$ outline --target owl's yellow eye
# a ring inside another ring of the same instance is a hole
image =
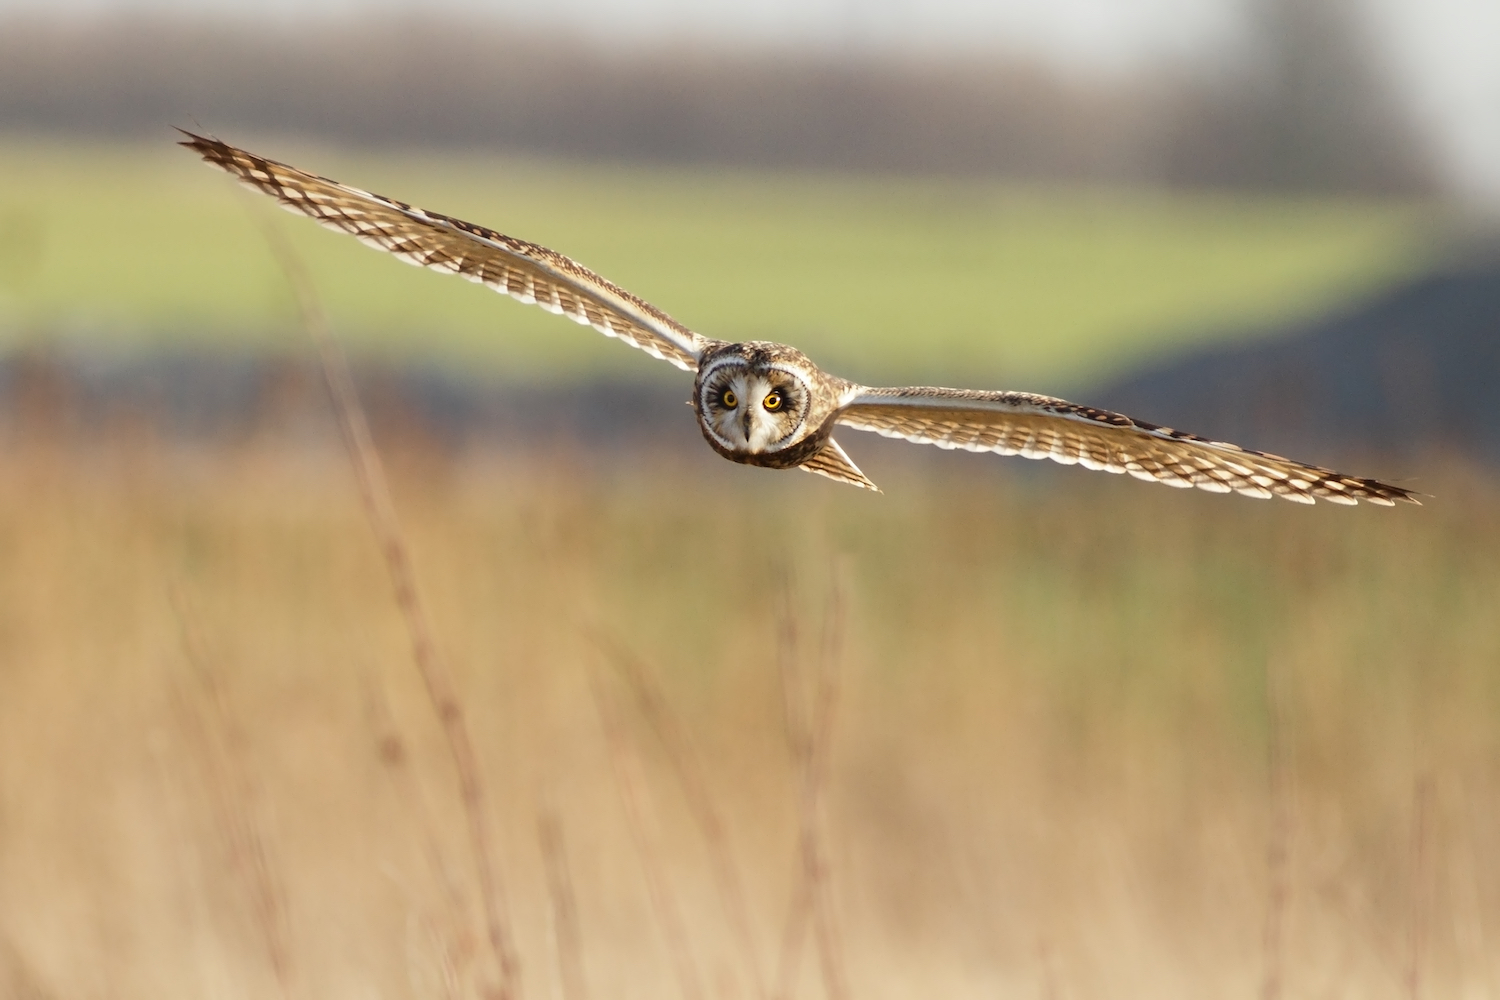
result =
[[[779,392],[772,392],[766,396],[763,402],[764,407],[769,411],[774,411],[779,409],[783,403],[783,398]]]
[[[734,392],[726,389],[722,394],[721,399],[722,405],[727,408],[732,409],[736,407],[738,401]]]

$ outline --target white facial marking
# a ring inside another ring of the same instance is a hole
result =
[[[792,434],[801,421],[797,401],[787,390],[783,374],[774,381],[765,374],[738,367],[709,380],[702,403],[706,421],[712,434],[724,446],[734,451],[753,454],[773,451]]]
[[[771,386],[763,376],[746,372],[735,372],[721,392],[726,391],[730,394],[721,397],[725,404],[733,402],[733,406],[721,405],[714,414],[713,425],[717,434],[735,449],[760,453],[784,435],[784,428],[780,426],[773,413],[767,411],[761,402],[771,391]]]

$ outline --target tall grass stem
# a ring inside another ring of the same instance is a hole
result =
[[[619,707],[606,685],[599,668],[591,666],[589,674],[593,693],[627,823],[641,863],[649,899],[684,1000],[701,1000],[704,996],[701,977],[689,943],[679,905],[670,885],[658,846],[655,819],[635,749],[624,730]]]
[[[685,727],[664,696],[659,683],[650,666],[618,640],[594,628],[588,634],[629,685],[641,713],[661,742],[694,820],[709,850],[714,878],[724,913],[757,997],[765,1000],[766,991],[742,880],[729,839],[727,827],[712,796],[702,761]]]
[[[415,665],[440,722],[457,773],[462,806],[465,813],[488,940],[500,974],[499,1000],[521,1000],[521,968],[505,908],[501,879],[492,852],[485,790],[456,684],[434,641],[431,625],[417,585],[411,555],[394,506],[385,472],[355,387],[346,354],[331,331],[311,279],[302,260],[278,227],[266,220],[264,234],[293,292],[302,324],[315,343],[346,446],[355,469],[361,499],[379,543],[399,609],[407,625]]]

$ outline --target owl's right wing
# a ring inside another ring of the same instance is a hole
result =
[[[1185,488],[1192,487],[1222,493],[1231,491],[1257,498],[1277,497],[1309,504],[1318,499],[1349,506],[1361,501],[1390,507],[1396,500],[1419,503],[1412,491],[1373,480],[1350,477],[1325,469],[1132,419],[1124,415],[1034,394],[918,387],[886,389],[851,388],[836,421],[849,427],[940,447],[1053,460]]]
[[[705,348],[713,343],[637,297],[560,253],[489,229],[354,188],[248,152],[220,141],[183,131],[190,138],[180,144],[200,154],[207,163],[233,175],[250,188],[274,197],[285,210],[308,216],[324,226],[351,235],[410,264],[456,274],[614,337],[692,373]]]

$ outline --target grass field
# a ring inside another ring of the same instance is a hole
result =
[[[708,452],[603,456],[555,441],[543,453],[449,454],[409,430],[386,443],[397,508],[453,696],[422,683],[410,636],[333,428],[302,412],[223,447],[160,442],[128,414],[83,438],[40,383],[0,423],[0,997],[495,997],[508,932],[524,998],[1152,997],[1500,997],[1500,860],[1490,846],[1500,814],[1500,502],[1489,474],[1436,464],[1421,471],[1425,508],[1312,508],[1166,489],[1075,469],[1008,477],[1000,460],[907,448],[879,467],[880,497],[805,476],[732,466]],[[373,157],[248,142],[322,172],[558,246],[713,335],[786,337],[853,377],[1059,388],[1192,339],[1314,310],[1420,266],[1430,214],[1413,206],[1196,197],[950,182],[578,167],[466,157]],[[306,352],[284,285],[236,188],[175,149],[12,142],[0,149],[0,314],[11,341],[103,340],[130,350],[173,341]],[[358,349],[436,358],[515,378],[670,369],[462,281],[413,270],[276,212],[311,264],[339,331]],[[474,758],[451,748],[463,723]]]
[[[1500,813],[1500,510],[1492,481],[1450,468],[1423,481],[1441,499],[1419,509],[1311,508],[1178,491],[1064,469],[1055,489],[1012,486],[961,461],[886,476],[884,497],[717,461],[640,457],[639,468],[523,454],[449,461],[416,447],[392,451],[394,489],[437,635],[467,717],[526,997],[1383,997],[1500,996],[1500,864],[1491,845]],[[125,433],[114,443],[9,438],[0,469],[0,995],[24,997],[488,997],[496,981],[455,774],[342,454],[258,444],[203,455],[165,449]],[[808,688],[837,694],[814,743],[828,750],[823,792],[807,793]],[[819,903],[800,891],[799,837],[809,830],[826,866]],[[726,866],[743,886],[743,922],[721,900]],[[705,807],[723,824],[722,850],[702,834]]]
[[[814,358],[868,382],[927,381],[1058,390],[1113,371],[1141,357],[1314,312],[1418,268],[1426,257],[1432,214],[1416,206],[1374,202],[1192,195],[953,181],[565,165],[469,155],[373,156],[232,135],[257,150],[337,178],[559,248],[714,337],[783,339],[805,347]],[[301,350],[291,327],[290,299],[248,211],[266,208],[177,148],[166,130],[156,145],[86,145],[11,139],[0,145],[0,327],[9,340],[101,340],[130,348],[165,342],[232,343]],[[651,371],[652,363],[545,314],[507,302],[476,286],[381,259],[353,241],[272,211],[311,261],[335,322],[356,348],[432,358],[526,378]]]

